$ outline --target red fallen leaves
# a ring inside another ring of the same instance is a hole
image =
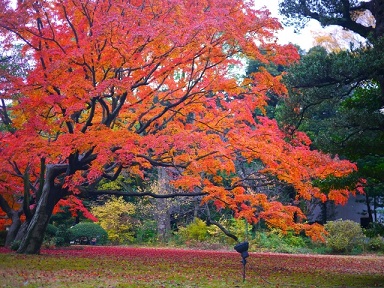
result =
[[[74,259],[78,257],[85,258],[111,258],[115,260],[124,259],[132,262],[137,261],[147,261],[155,263],[159,262],[166,262],[190,264],[197,263],[203,263],[223,264],[233,266],[238,266],[238,260],[241,260],[240,256],[236,251],[193,250],[189,249],[163,248],[145,248],[114,246],[72,246],[67,248],[47,249],[42,249],[40,254],[44,257],[49,256],[72,258]],[[384,274],[384,257],[371,255],[367,256],[322,255],[294,254],[268,253],[252,253],[251,251],[248,263],[254,268],[261,266],[272,268],[275,267],[286,266],[292,271],[296,271],[322,269],[324,272],[359,273],[365,272],[374,273],[380,273]],[[0,246],[0,254],[10,253],[9,249]],[[302,263],[297,267],[289,267],[295,262]]]
[[[0,253],[8,262],[0,260],[0,284],[15,284],[9,287],[20,286],[18,281],[28,284],[49,287],[73,286],[86,284],[90,287],[115,287],[123,284],[129,287],[173,287],[181,285],[185,287],[233,287],[238,285],[242,278],[242,269],[240,254],[234,251],[211,251],[159,248],[115,247],[98,246],[73,246],[68,248],[54,249],[43,249],[40,256],[28,256],[16,254],[9,254],[10,250],[0,247]],[[323,255],[295,255],[271,253],[250,253],[246,268],[247,280],[242,287],[265,287],[272,283],[276,286],[289,284],[304,287],[354,287],[381,286],[384,279],[384,258],[379,256],[345,256]]]

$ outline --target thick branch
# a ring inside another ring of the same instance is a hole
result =
[[[238,237],[228,231],[224,226],[217,222],[210,219],[207,222],[208,225],[214,225],[218,227],[225,235],[233,239],[237,242],[238,242]]]
[[[214,225],[218,227],[225,235],[233,239],[237,242],[238,242],[238,237],[233,234],[227,230],[224,226],[217,222],[212,220],[211,219],[209,208],[207,204],[206,203],[206,208],[208,220],[207,221],[207,225]]]
[[[33,217],[32,212],[30,209],[30,196],[29,192],[30,188],[29,177],[29,168],[27,167],[23,176],[24,184],[24,189],[23,208],[24,212],[27,219],[28,220],[29,220]]]
[[[10,207],[8,203],[2,195],[0,193],[0,208],[6,213],[9,218],[13,217],[12,216],[13,211],[11,207]]]
[[[162,194],[158,194],[150,192],[129,192],[125,191],[109,190],[90,190],[82,188],[79,188],[80,191],[85,194],[81,196],[85,196],[86,194],[103,195],[101,194],[112,195],[124,196],[137,197],[143,197],[148,196],[154,198],[168,198],[185,197],[189,197],[204,196],[208,194],[204,192],[186,193],[178,193]]]
[[[312,11],[308,8],[306,0],[301,0],[301,7],[303,12],[303,16],[311,18],[319,21],[322,26],[326,26],[335,25],[343,27],[348,29],[360,35],[366,39],[370,33],[374,32],[374,27],[367,27],[361,24],[357,23],[350,18],[350,13],[352,9],[348,6],[344,6],[349,12],[343,11],[343,18],[330,17],[324,16]],[[349,1],[343,1],[348,3],[349,5]]]

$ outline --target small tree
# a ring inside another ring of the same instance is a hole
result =
[[[107,231],[109,240],[115,244],[121,244],[127,242],[132,242],[134,239],[134,233],[133,229],[132,216],[135,212],[135,208],[133,204],[125,201],[122,197],[118,197],[112,196],[104,205],[96,206],[92,207],[91,211],[98,219],[101,227],[102,227]]]
[[[325,228],[328,233],[326,237],[326,246],[336,253],[351,252],[354,248],[361,247],[363,244],[364,236],[363,231],[359,223],[349,220],[339,220],[335,221],[330,221],[325,224]]]

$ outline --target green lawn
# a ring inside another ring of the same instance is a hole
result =
[[[259,253],[250,253],[246,267],[246,282],[242,281],[242,267],[240,255],[236,252],[199,251],[193,250],[120,247],[85,246],[59,249],[42,250],[41,255],[19,255],[4,249],[0,249],[0,287],[384,287],[384,256],[335,256],[313,255],[298,255]]]

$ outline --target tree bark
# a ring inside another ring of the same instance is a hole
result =
[[[8,230],[5,242],[5,247],[9,247],[15,239],[21,224],[20,216],[21,216],[23,211],[22,209],[18,210],[13,210],[9,205],[2,195],[0,195],[0,206],[1,208],[7,215],[11,220],[11,224]]]
[[[5,242],[5,247],[9,247],[16,238],[16,236],[22,224],[20,218],[21,214],[20,211],[13,211],[12,214],[12,218],[11,216],[12,223],[8,230]]]
[[[24,237],[26,234],[27,229],[29,224],[29,221],[25,221],[27,222],[22,223],[20,227],[14,240],[14,241],[18,241],[22,242],[21,241]]]
[[[170,203],[167,199],[163,199],[155,199],[156,211],[156,215],[155,215],[157,223],[158,236],[159,240],[163,243],[167,242],[169,238],[171,229],[170,218]],[[168,179],[166,173],[165,168],[159,167],[158,169],[158,173],[159,193],[167,194],[167,187],[166,183]]]
[[[366,201],[367,211],[370,224],[372,221],[373,223],[373,218],[371,206],[370,202],[370,198],[368,194],[366,192],[365,194]]]
[[[44,237],[44,233],[48,224],[53,211],[53,208],[62,197],[63,195],[62,190],[55,187],[54,181],[55,177],[61,173],[65,172],[67,165],[48,165],[46,173],[46,180],[43,187],[42,194],[37,204],[36,210],[29,224],[26,232],[24,236],[21,241],[19,248],[17,251],[18,253],[29,254],[39,254],[41,246],[43,242]]]

